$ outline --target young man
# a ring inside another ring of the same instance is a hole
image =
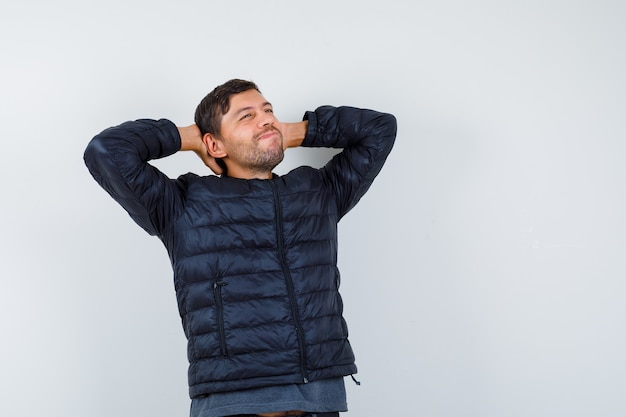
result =
[[[93,177],[148,233],[158,236],[166,247],[172,263],[177,300],[188,345],[191,416],[212,417],[243,415],[277,416],[294,415],[336,416],[347,409],[343,377],[357,372],[342,313],[337,264],[337,223],[365,194],[390,152],[397,132],[394,116],[360,108],[324,106],[306,113],[301,123],[281,123],[276,119],[272,107],[253,82],[232,79],[209,93],[197,107],[194,126],[178,127],[168,120],[138,120],[105,130],[90,142],[83,157]],[[282,161],[284,149],[298,146],[343,148],[324,168],[300,167],[281,177],[271,172]],[[200,176],[191,173],[172,180],[148,163],[152,159],[163,158],[180,150],[193,150],[216,175]]]

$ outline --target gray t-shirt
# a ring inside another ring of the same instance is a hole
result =
[[[313,412],[338,412],[347,411],[347,406],[345,386],[343,378],[326,379],[305,384],[298,384],[267,387],[231,392],[210,394],[209,396],[192,399],[190,417],[222,417],[243,414],[249,414],[268,413],[281,411],[298,410]]]

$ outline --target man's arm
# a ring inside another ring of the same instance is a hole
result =
[[[283,149],[297,147],[301,146],[306,136],[308,129],[308,121],[301,121],[303,122],[291,123],[282,123],[283,143]]]
[[[308,131],[302,146],[311,147],[343,148],[342,152],[334,156],[320,171],[326,178],[327,183],[332,187],[337,197],[338,210],[341,217],[354,207],[369,188],[382,167],[393,146],[397,130],[397,122],[393,115],[366,109],[360,109],[352,107],[343,107],[321,106],[313,112],[307,112],[303,118],[308,121]]]
[[[177,184],[149,163],[150,160],[166,157],[181,150],[181,136],[177,127],[168,120],[152,120],[142,119],[106,129],[91,140],[84,153],[84,160],[93,177],[130,215],[144,230],[153,235],[159,235],[174,216],[182,205],[182,196]],[[188,140],[190,135],[184,134]]]
[[[215,174],[220,175],[224,172],[217,162],[208,152],[206,145],[203,141],[201,132],[199,128],[196,124],[184,127],[178,127],[181,140],[181,151],[192,151],[197,154],[204,164],[212,170]]]

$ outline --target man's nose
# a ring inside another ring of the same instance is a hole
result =
[[[259,123],[260,127],[264,127],[273,125],[275,121],[275,119],[272,113],[265,113],[265,111],[259,119]]]

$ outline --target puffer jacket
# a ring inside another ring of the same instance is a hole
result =
[[[90,142],[84,154],[86,165],[95,179],[130,215],[147,232],[160,238],[166,247],[172,264],[178,305],[188,346],[190,396],[194,398],[215,392],[230,391],[273,385],[299,383],[354,374],[357,370],[342,313],[343,307],[339,290],[340,275],[337,266],[337,222],[359,201],[381,169],[393,145],[397,123],[392,115],[357,108],[324,106],[305,114],[309,129],[302,146],[344,148],[322,168],[301,167],[270,180],[243,180],[223,176],[187,174],[172,180],[147,162],[176,153],[182,144],[176,126],[168,120],[137,120],[104,130]]]

